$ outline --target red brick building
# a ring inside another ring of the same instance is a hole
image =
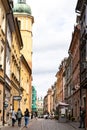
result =
[[[69,53],[71,57],[72,63],[72,80],[71,78],[72,82],[71,80],[72,84],[72,91],[71,89],[72,93],[71,95],[72,99],[72,105],[73,103],[72,109],[72,113],[74,114],[72,114],[76,121],[77,119],[78,121],[79,117],[80,113],[79,115],[80,109],[80,53],[79,49],[80,45],[79,39],[80,35],[80,25],[76,25],[74,28],[74,31],[72,35],[72,38],[69,50]]]

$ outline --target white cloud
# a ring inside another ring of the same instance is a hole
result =
[[[49,73],[51,72],[47,73],[49,72],[45,73],[41,74],[43,73],[40,74],[35,74],[33,79],[35,82],[33,83],[36,83],[32,85],[36,86],[36,90],[38,90],[37,93],[39,96],[40,97],[44,95],[46,95],[46,93],[48,89],[49,88],[55,83],[52,81],[56,81],[56,77],[55,77],[54,73]],[[50,83],[49,81],[50,79]]]

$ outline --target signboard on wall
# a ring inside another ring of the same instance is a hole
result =
[[[19,101],[23,98],[20,96],[13,96],[13,100],[17,100]]]

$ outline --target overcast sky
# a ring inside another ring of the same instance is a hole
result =
[[[32,30],[33,32],[33,57],[32,61],[33,65],[33,83],[32,85],[36,87],[38,97],[39,96],[40,98],[40,96],[44,97],[47,93],[48,88],[49,88],[53,85],[56,80],[56,78],[55,76],[58,70],[58,68],[61,62],[64,58],[68,56],[68,51],[71,40],[71,38],[74,26],[76,23],[76,16],[75,9],[77,1],[78,0],[26,0],[27,4],[31,7],[32,13],[32,14],[34,17],[35,22],[34,22]]]

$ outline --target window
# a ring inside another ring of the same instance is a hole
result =
[[[3,69],[4,65],[4,46],[1,40],[0,43],[0,65]]]
[[[4,33],[5,33],[5,18],[3,14],[2,19],[1,28]]]
[[[6,53],[6,73],[8,76],[9,78],[10,76],[10,49],[8,45],[7,44]]]
[[[8,22],[7,25],[7,37],[8,43],[11,49],[11,45],[12,37],[11,32]]]
[[[21,29],[21,22],[22,21],[18,20],[19,29]]]

